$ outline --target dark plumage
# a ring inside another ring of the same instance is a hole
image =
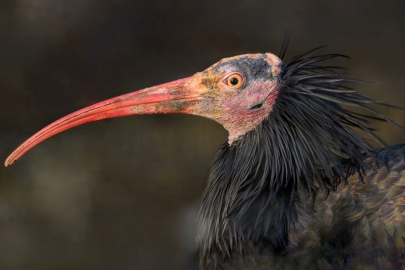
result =
[[[217,235],[207,232],[208,228],[200,227],[200,237],[201,259],[200,264],[202,269],[400,269],[404,269],[405,259],[403,254],[404,248],[405,226],[404,222],[405,206],[404,194],[405,188],[404,162],[405,145],[397,145],[390,150],[382,149],[375,151],[376,156],[380,161],[388,160],[388,167],[379,167],[370,159],[365,160],[370,167],[362,180],[356,175],[349,177],[346,183],[339,184],[325,199],[325,192],[316,185],[312,187],[317,190],[312,196],[307,196],[305,202],[296,197],[293,203],[289,203],[290,194],[281,194],[269,200],[269,192],[263,191],[252,204],[236,211],[243,219],[237,218],[237,214],[232,214],[222,219],[214,229],[219,231]],[[204,199],[199,224],[207,226],[204,220],[205,203],[214,183],[210,182]],[[263,212],[261,207],[268,201],[270,206]],[[284,241],[274,242],[279,236],[286,237]]]
[[[201,269],[217,270],[303,269],[405,269],[405,157],[405,144],[387,147],[370,126],[373,119],[385,120],[401,128],[397,123],[370,107],[376,105],[402,109],[359,95],[347,85],[360,82],[343,77],[337,72],[339,68],[320,65],[325,61],[342,55],[322,53],[320,48],[282,62],[287,46],[284,45],[280,58],[272,54],[250,54],[224,59],[202,72],[190,77],[110,99],[75,112],[49,125],[30,138],[12,153],[6,161],[7,167],[38,143],[64,130],[92,121],[133,114],[168,113],[189,113],[211,118],[222,124],[229,132],[229,141],[222,146],[212,166],[208,186],[204,194],[198,221],[197,245]],[[350,107],[356,107],[375,116],[368,116],[350,111]],[[369,142],[370,137],[385,147],[377,150]],[[360,130],[369,138],[365,139],[355,130]]]

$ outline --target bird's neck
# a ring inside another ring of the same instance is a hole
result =
[[[332,190],[356,168],[359,171],[365,171],[364,156],[361,151],[364,143],[363,138],[354,136],[346,140],[333,137],[347,131],[345,126],[328,126],[307,114],[304,107],[298,114],[303,117],[297,121],[291,121],[292,116],[275,109],[269,118],[230,145],[227,143],[222,146],[212,167],[209,183],[202,200],[198,223],[197,245],[200,251],[200,260],[209,260],[210,257],[229,259],[234,252],[245,252],[246,248],[254,246],[280,252],[288,245],[289,234],[298,219],[297,209],[305,209],[308,198],[315,195],[317,190],[321,190],[326,194]],[[341,153],[353,153],[353,158],[345,160],[335,149],[340,149]],[[287,112],[296,112],[301,108],[287,108]]]
[[[197,245],[200,250],[202,259],[212,257],[221,256],[225,259],[236,250],[242,253],[247,245],[257,245],[275,250],[281,250],[288,244],[288,233],[297,219],[296,207],[297,195],[297,188],[292,181],[286,181],[282,179],[294,177],[293,173],[289,172],[287,168],[280,167],[276,160],[277,156],[273,156],[276,151],[269,138],[256,129],[240,140],[235,141],[232,145],[224,144],[221,148],[213,165],[208,186],[204,194],[200,211],[198,225]]]

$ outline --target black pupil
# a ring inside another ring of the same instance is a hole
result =
[[[237,85],[239,81],[236,77],[234,77],[230,79],[230,83],[233,85]]]

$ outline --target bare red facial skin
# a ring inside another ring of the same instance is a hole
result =
[[[145,114],[157,114],[178,113],[193,114],[208,117],[222,124],[229,132],[229,140],[230,144],[239,137],[259,124],[270,112],[277,97],[279,86],[279,78],[282,63],[280,59],[272,54],[250,54],[224,59],[206,70],[193,76],[120,96],[95,104],[70,114],[52,123],[35,134],[18,147],[5,161],[5,166],[11,165],[24,154],[42,141],[68,129],[87,123],[104,119],[130,115]],[[222,67],[221,63],[231,60],[236,60],[243,58],[256,59],[260,57],[264,58],[270,68],[268,72],[270,73],[272,80],[249,80],[250,84],[242,88],[232,87],[226,84],[226,77],[238,71],[233,65]]]
[[[214,93],[210,94],[215,97],[207,105],[205,100],[202,101],[201,105],[211,108],[208,110],[205,108],[197,113],[198,114],[213,119],[224,126],[229,132],[228,143],[230,144],[248,131],[253,129],[266,118],[271,111],[278,94],[279,86],[279,76],[281,72],[282,61],[275,55],[267,53],[265,59],[269,64],[271,68],[270,72],[274,79],[272,80],[254,80],[246,87],[239,89],[232,88],[225,83],[227,76],[236,73],[233,66],[227,66],[211,75],[213,69],[217,66],[230,60],[246,57],[253,59],[263,56],[262,54],[250,54],[224,59],[202,73],[205,81],[211,78],[211,83]],[[254,108],[255,104],[259,108]]]
[[[270,112],[277,97],[279,84],[272,82],[259,82],[252,84],[251,89],[247,89],[229,92],[223,91],[224,95],[218,102],[210,102],[210,104],[205,104],[208,100],[202,100],[201,105],[203,109],[195,113],[212,119],[225,126],[223,127],[228,130],[229,134],[228,140],[229,144],[248,131],[253,129],[267,117]],[[255,105],[260,107],[256,109],[254,107]],[[251,90],[254,89],[254,95]]]

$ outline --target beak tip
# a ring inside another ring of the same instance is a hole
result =
[[[7,167],[15,162],[13,162],[13,161],[8,158],[5,160],[4,166]]]

